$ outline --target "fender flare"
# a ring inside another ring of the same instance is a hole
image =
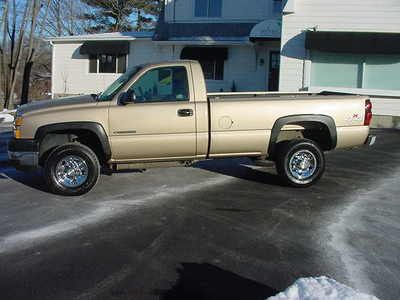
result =
[[[98,138],[101,144],[105,157],[107,162],[111,157],[111,149],[108,137],[102,125],[98,123],[94,122],[63,122],[61,123],[56,123],[42,126],[38,128],[35,134],[35,139],[39,144],[47,134],[53,133],[58,131],[81,130],[86,130],[90,131],[95,134]]]
[[[269,140],[268,154],[270,158],[274,155],[275,148],[279,134],[281,130],[285,125],[297,123],[308,122],[312,122],[324,124],[328,129],[330,134],[331,144],[330,150],[336,148],[337,142],[337,133],[336,126],[335,122],[332,117],[326,115],[314,114],[310,114],[306,115],[293,115],[282,117],[276,120],[271,131],[270,142]]]

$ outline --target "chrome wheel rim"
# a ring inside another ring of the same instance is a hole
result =
[[[307,150],[301,150],[294,153],[290,159],[289,164],[289,170],[292,176],[299,182],[303,182],[309,179],[314,175],[317,168],[317,160],[315,155],[311,151]]]
[[[69,188],[76,188],[82,185],[87,181],[88,175],[88,167],[84,159],[78,156],[72,155],[63,158],[58,162],[55,171],[55,176],[58,183],[63,186]]]

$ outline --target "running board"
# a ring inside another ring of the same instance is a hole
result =
[[[113,171],[132,170],[140,170],[154,168],[158,168],[179,167],[190,167],[193,165],[194,161],[168,161],[164,162],[155,162],[133,163],[113,164]]]

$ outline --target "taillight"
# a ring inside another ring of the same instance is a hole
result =
[[[366,126],[370,126],[372,119],[372,104],[370,100],[366,100],[365,103],[365,112],[364,125]]]

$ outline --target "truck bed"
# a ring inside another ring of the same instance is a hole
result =
[[[368,136],[369,127],[364,125],[364,106],[368,97],[351,95],[324,95],[305,92],[296,93],[266,92],[242,92],[240,93],[207,93],[210,109],[211,156],[214,154],[235,156],[236,153],[246,153],[250,156],[264,155],[275,123],[281,118],[289,116],[308,116],[309,120],[316,116],[320,116],[331,119],[337,135],[337,141],[336,148],[350,147],[362,144]],[[285,125],[281,130],[300,130],[304,122],[294,122]],[[229,152],[235,148],[236,152]]]

